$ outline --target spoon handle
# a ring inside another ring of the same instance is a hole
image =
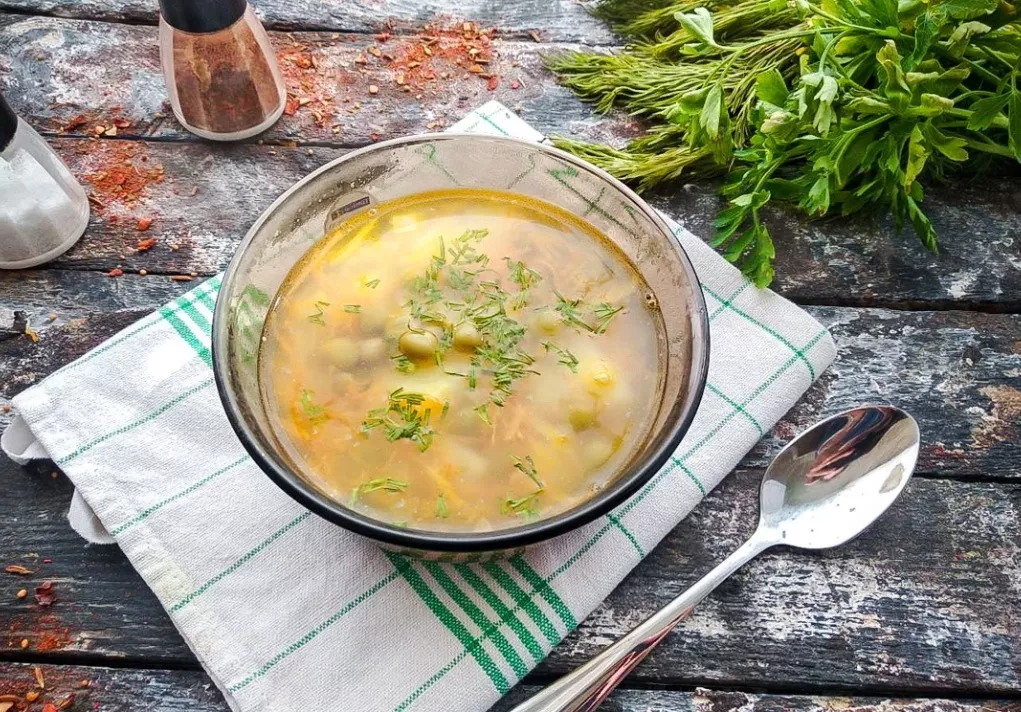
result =
[[[737,569],[776,542],[756,531],[752,537],[694,585],[651,616],[615,643],[606,648],[590,661],[561,678],[515,708],[510,712],[593,712],[600,704],[678,623],[690,614],[694,607]]]

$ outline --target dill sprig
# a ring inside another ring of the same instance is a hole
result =
[[[647,119],[648,131],[621,149],[560,138],[554,142],[644,190],[684,175],[698,177],[728,173],[722,192],[730,204],[716,219],[713,244],[760,286],[772,281],[775,247],[762,215],[766,205],[778,201],[796,206],[809,216],[890,210],[898,230],[908,222],[928,249],[937,250],[936,231],[920,206],[925,195],[920,180],[964,168],[982,169],[1006,161],[1021,161],[1021,92],[1016,81],[1021,60],[1021,14],[1006,0],[789,0],[603,0],[594,9],[630,41],[621,53],[567,52],[546,58],[563,83],[604,112],[616,107]]]
[[[543,483],[540,478],[533,459],[531,456],[527,456],[523,459],[516,456],[512,456],[513,464],[514,468],[519,470],[535,483],[539,492],[543,492],[545,488]]]
[[[302,389],[300,392],[299,400],[302,411],[305,416],[312,425],[316,425],[330,419],[330,417],[322,406],[317,404],[313,400],[313,392],[308,389]]]
[[[538,493],[534,493],[520,498],[504,498],[501,502],[501,513],[505,514],[515,514],[527,519],[538,516],[539,510]]]
[[[576,356],[567,349],[563,349],[550,341],[545,341],[542,344],[547,353],[552,351],[558,355],[558,363],[563,365],[570,369],[573,373],[577,373],[579,361]]]
[[[315,312],[307,317],[307,320],[311,323],[321,326],[325,326],[324,313],[325,315],[324,308],[330,306],[329,302],[319,300],[314,303]]]
[[[443,493],[438,493],[435,509],[435,517],[446,519],[449,515],[449,510]]]
[[[390,392],[386,406],[369,412],[361,427],[363,432],[368,433],[381,427],[386,438],[390,442],[407,439],[417,444],[420,451],[426,451],[433,441],[434,431],[430,424],[431,410],[427,408],[420,408],[426,398],[422,394],[406,392],[402,387]]]

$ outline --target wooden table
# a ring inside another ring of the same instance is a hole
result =
[[[510,697],[516,698],[579,664],[691,583],[748,535],[754,525],[756,483],[769,457],[795,432],[822,416],[862,402],[892,402],[917,415],[925,438],[917,475],[899,504],[866,536],[839,551],[816,555],[783,551],[766,555],[730,580],[631,675],[606,708],[620,711],[760,709],[1021,710],[1021,234],[1021,190],[1016,178],[992,178],[931,188],[926,204],[943,241],[943,256],[928,255],[910,234],[895,238],[889,221],[806,223],[786,214],[772,216],[779,253],[776,288],[830,327],[840,347],[838,361],[730,477]],[[0,408],[17,393],[193,285],[170,276],[208,276],[224,269],[238,240],[261,211],[291,183],[327,161],[372,141],[442,127],[491,97],[502,100],[542,131],[618,141],[638,128],[624,116],[599,117],[555,83],[541,67],[541,54],[580,45],[611,47],[617,39],[571,0],[451,0],[447,3],[406,0],[261,0],[258,4],[296,94],[327,99],[304,104],[259,140],[223,147],[186,134],[166,109],[156,41],[154,0],[0,0],[0,85],[16,111],[46,135],[79,176],[93,178],[130,152],[136,166],[162,166],[165,180],[148,185],[135,203],[103,200],[78,246],[39,270],[0,273]],[[64,521],[73,487],[51,464],[22,469],[3,459],[0,463],[0,565],[22,564],[37,572],[29,578],[0,573],[0,694],[23,694],[34,685],[34,666],[44,674],[47,691],[30,709],[77,694],[71,710],[225,711],[226,706],[156,601],[116,547],[86,546]],[[436,68],[454,75],[404,92],[388,59],[418,44],[428,22],[460,27],[465,19],[499,29],[489,70],[499,77],[497,88],[437,57]],[[696,184],[651,199],[702,237],[718,204],[712,185]],[[41,580],[53,581],[59,602],[44,610],[33,601],[32,590]],[[150,237],[158,243],[139,253],[138,240]],[[142,217],[154,218],[146,233],[135,228]],[[28,323],[39,335],[36,344],[24,333]]]

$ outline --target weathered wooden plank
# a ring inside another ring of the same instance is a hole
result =
[[[488,79],[469,72],[473,61],[459,29],[441,32],[427,57],[421,48],[423,35],[394,36],[382,42],[376,36],[327,33],[270,33],[291,95],[311,100],[259,138],[269,142],[324,142],[348,146],[366,145],[375,139],[422,132],[455,122],[469,110],[493,98],[521,108],[521,114],[542,131],[572,132],[593,137],[618,137],[634,129],[634,122],[618,116],[595,121],[590,110],[557,85],[542,65],[540,52],[557,51],[573,45],[536,43],[531,40],[493,40],[484,73],[499,76],[497,88],[489,90]],[[4,70],[5,95],[17,111],[42,130],[88,133],[98,125],[109,127],[116,118],[132,124],[118,128],[117,135],[193,140],[164,104],[167,92],[160,68],[156,27],[0,14],[0,67]],[[405,74],[405,84],[397,84],[397,74]],[[378,94],[369,93],[369,86],[378,86]],[[408,70],[412,60],[421,64]]]
[[[581,41],[591,44],[609,44],[615,39],[605,24],[588,13],[583,2],[568,0],[520,0],[508,3],[495,0],[378,0],[368,3],[351,0],[255,0],[251,3],[267,27],[291,30],[324,30],[340,32],[379,32],[386,29],[399,32],[420,27],[427,23],[451,23],[455,21],[472,21],[484,26],[494,26],[506,35],[525,35],[536,30],[545,39]],[[0,0],[0,9],[29,14],[50,14],[62,17],[132,23],[153,24],[157,21],[156,4],[140,0]]]
[[[1012,694],[1021,689],[1021,620],[1017,608],[1021,538],[1016,525],[1021,499],[1021,485],[915,479],[902,500],[873,530],[845,548],[821,555],[782,551],[765,555],[726,583],[632,675],[634,683],[678,686],[735,684],[812,691],[863,686],[881,695],[906,690],[921,694]],[[56,654],[61,661],[114,657],[154,664],[190,665],[194,660],[158,604],[115,547],[85,546],[63,521],[71,489],[62,476],[52,480],[45,464],[25,472],[5,461],[0,464],[0,493],[9,522],[0,532],[0,563],[21,563],[36,571],[32,577],[0,577],[0,619],[11,629],[0,643],[0,660],[19,660],[21,638],[29,639],[28,653],[43,661]],[[742,471],[729,478],[639,566],[593,615],[537,671],[542,676],[558,675],[579,664],[677,594],[732,550],[754,527],[758,471]],[[13,595],[43,579],[53,581],[59,602],[46,611]]]
[[[313,167],[341,154],[337,149],[231,146],[197,143],[185,134],[163,105],[164,95],[153,28],[0,15],[0,69],[6,69],[9,100],[37,127],[51,130],[83,120],[74,132],[112,126],[115,117],[131,126],[117,128],[118,136],[181,139],[182,144],[151,144],[143,151],[167,169],[168,184],[151,188],[145,210],[166,217],[155,229],[172,228],[186,237],[194,232],[194,254],[166,255],[166,264],[154,264],[156,271],[193,270],[207,274],[222,268],[241,234],[273,197]],[[927,206],[943,242],[941,256],[928,254],[910,232],[895,238],[890,221],[865,219],[808,222],[791,214],[776,214],[770,223],[779,251],[777,288],[788,297],[807,303],[945,308],[960,305],[994,310],[1021,311],[1021,220],[1015,178],[997,177],[973,183],[931,187]],[[477,77],[432,82],[420,101],[400,90],[391,71],[365,50],[371,40],[363,36],[302,35],[298,44],[306,48],[313,37],[326,37],[326,45],[310,52],[291,47],[286,37],[278,34],[283,64],[293,78],[306,77],[322,95],[336,97],[332,106],[312,102],[283,120],[265,139],[349,146],[442,127],[492,96],[521,109],[521,114],[543,131],[617,140],[635,130],[633,123],[619,117],[597,118],[541,69],[538,52],[548,47],[525,42],[498,42],[494,70],[503,77],[494,93]],[[109,270],[137,239],[132,222],[113,224],[95,221],[84,244],[60,263]],[[719,205],[711,184],[697,184],[654,197],[653,202],[704,238],[711,234],[710,222]],[[126,150],[122,141],[58,142],[58,147],[81,175],[93,171],[116,150]],[[377,47],[399,55],[411,40],[397,37]],[[312,110],[336,110],[336,116],[317,123]],[[303,69],[294,64],[316,56],[316,65]],[[375,96],[367,92],[373,82],[381,88]],[[366,57],[366,67],[353,63],[361,54]]]
[[[40,667],[48,688],[44,699],[60,702],[72,691],[75,695],[75,709],[88,709],[98,704],[98,709],[121,712],[145,709],[154,712],[225,712],[228,708],[205,673],[191,670],[119,669],[96,667],[44,665]],[[867,712],[970,712],[981,710],[1017,712],[1021,705],[1007,700],[886,699],[871,697],[816,697],[797,695],[770,695],[719,691],[700,688],[692,692],[622,689],[615,692],[600,709],[604,712],[721,712],[738,709],[749,712],[828,712],[839,709]],[[0,663],[0,693],[22,696],[35,686],[33,665]],[[491,712],[504,712],[539,690],[536,685],[519,685],[492,708]],[[82,687],[82,680],[88,680],[88,687]]]
[[[839,345],[836,363],[748,457],[747,465],[761,467],[792,435],[818,419],[864,402],[891,402],[913,413],[921,423],[924,442],[920,470],[940,476],[1012,478],[1021,475],[1017,464],[1021,429],[1021,316],[960,312],[919,312],[810,306],[808,310],[831,329]],[[109,277],[92,271],[44,270],[0,273],[0,403],[191,286],[161,275]],[[147,253],[129,255],[124,268],[150,267],[158,254],[175,255],[162,243]],[[23,333],[26,317],[41,338],[35,345]],[[58,315],[54,322],[47,321],[51,313]],[[180,272],[188,267],[173,263]],[[742,318],[734,313],[725,318]]]

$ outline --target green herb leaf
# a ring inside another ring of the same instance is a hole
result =
[[[756,78],[755,89],[756,95],[760,101],[766,104],[771,112],[783,109],[789,99],[789,92],[782,74],[774,68],[759,74]]]
[[[535,517],[539,515],[538,494],[533,494],[520,498],[505,498],[501,503],[501,512],[504,514],[516,514],[526,519]]]
[[[488,404],[484,403],[472,409],[484,423],[488,425],[492,426],[492,422],[489,415],[488,410]]]
[[[716,46],[713,35],[713,20],[710,12],[701,6],[690,13],[686,13],[678,12],[674,14],[675,20],[691,35],[707,45]]]
[[[552,342],[546,341],[541,343],[548,354],[551,350],[559,355],[558,363],[568,367],[573,373],[577,373],[577,369],[579,362],[577,358],[568,349],[562,349]]]
[[[1021,161],[1021,92],[1014,90],[1010,93],[1008,105],[1008,140],[1009,146],[1017,160]]]
[[[443,493],[438,494],[435,510],[435,516],[438,518],[447,519],[449,515],[448,507]]]
[[[307,389],[301,389],[299,401],[302,411],[311,424],[316,425],[330,419],[330,417],[325,411],[323,407],[313,402],[313,392]]]
[[[715,139],[719,136],[721,115],[721,111],[723,111],[723,91],[721,85],[715,85],[709,90],[699,116],[699,123],[704,128],[710,139]]]
[[[315,312],[307,317],[307,320],[312,323],[321,326],[325,326],[324,313],[324,308],[330,306],[330,302],[320,301],[316,301],[314,304]]]
[[[1001,112],[1007,105],[1011,95],[1007,93],[993,95],[979,100],[970,107],[972,113],[968,120],[967,129],[975,131],[982,131],[988,128],[999,117]]]
[[[533,460],[531,456],[527,456],[523,459],[516,456],[512,456],[513,466],[524,474],[536,484],[540,493],[544,490],[544,485],[539,476]]]
[[[997,0],[943,0],[936,7],[954,19],[963,20],[968,20],[991,13],[997,8]]]
[[[377,288],[381,282],[381,280],[377,278],[364,283],[366,287],[373,289]]]
[[[415,443],[423,453],[432,444],[434,431],[429,424],[431,411],[427,409],[419,409],[426,399],[422,394],[406,392],[401,387],[389,394],[388,401],[385,407],[369,411],[361,427],[363,432],[368,433],[380,428],[389,442],[407,439]]]
[[[348,304],[343,306],[344,312],[350,313],[354,313],[356,314],[361,312],[361,306],[356,304]]]

